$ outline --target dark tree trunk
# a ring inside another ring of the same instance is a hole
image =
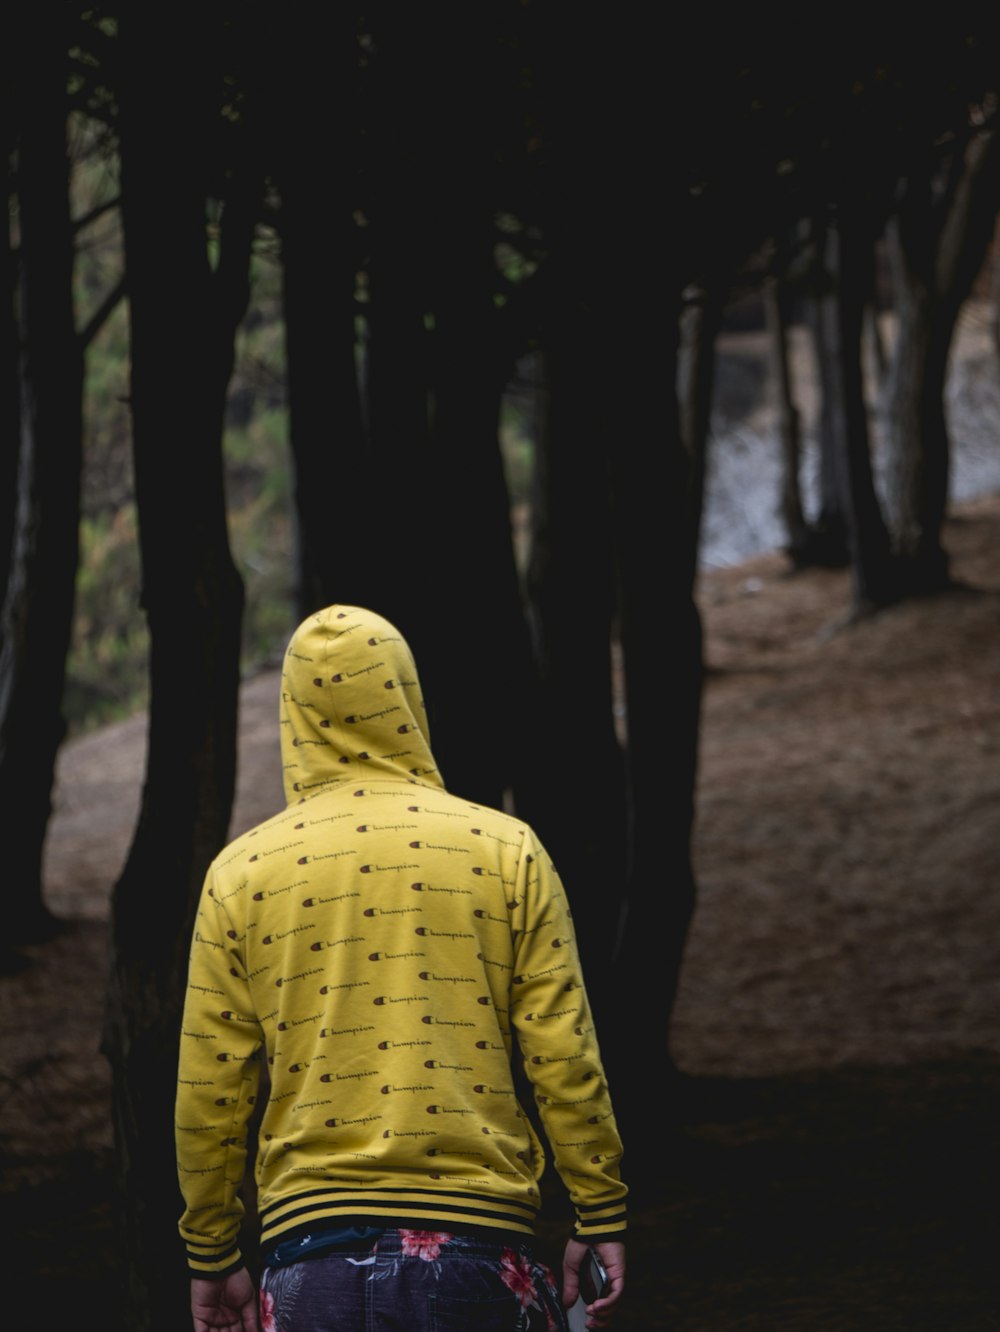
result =
[[[544,353],[547,412],[536,448],[540,476],[534,512],[528,585],[541,687],[536,737],[523,753],[522,807],[542,838],[564,880],[573,905],[576,934],[597,1011],[607,978],[624,889],[626,814],[623,751],[615,726],[615,706],[623,702],[621,681],[612,677],[612,639],[617,636],[617,597],[608,465],[609,434],[618,424],[605,416],[609,371],[602,354],[606,341],[597,325],[579,307],[579,269],[567,260],[552,258],[556,271],[565,262],[570,271],[552,281],[555,305],[547,319]],[[579,783],[569,774],[585,775],[590,813],[581,817]],[[551,780],[554,769],[567,774],[568,780]]]
[[[122,59],[128,80],[122,91],[123,224],[131,309],[131,406],[143,576],[143,602],[149,625],[151,698],[146,778],[138,826],[113,898],[112,941],[105,1048],[110,1059],[122,1210],[121,1250],[125,1267],[124,1322],[129,1329],[175,1329],[189,1325],[185,1263],[176,1227],[180,1211],[172,1132],[179,1022],[196,899],[209,862],[227,838],[235,781],[242,587],[228,548],[221,446],[226,393],[234,358],[234,333],[245,309],[254,197],[242,163],[237,161],[224,210],[217,267],[212,272],[207,254],[205,149],[214,128],[211,72],[220,66],[211,23],[190,44],[181,25],[121,22]],[[187,79],[184,99],[172,96],[181,70]]]
[[[621,673],[610,457],[622,444],[623,425],[616,408],[631,386],[616,379],[617,361],[609,361],[609,349],[635,332],[609,319],[609,292],[619,275],[614,260],[622,224],[593,182],[602,177],[613,128],[602,121],[607,102],[614,105],[613,91],[603,86],[598,95],[588,83],[600,27],[589,18],[565,33],[557,24],[539,36],[538,81],[543,93],[541,135],[547,154],[540,223],[547,251],[539,324],[545,390],[542,427],[536,443],[536,485],[527,586],[540,689],[535,742],[525,751],[524,812],[537,829],[564,880],[599,1031],[605,1028],[604,1000],[624,897],[628,823],[623,741],[616,726],[615,707],[623,711],[624,683]],[[618,202],[614,181],[607,180],[607,193]]]
[[[42,862],[58,750],[66,732],[61,705],[71,630],[78,555],[82,434],[83,353],[75,331],[72,293],[73,247],[68,190],[65,32],[58,22],[43,33],[34,23],[28,25],[28,45],[22,53],[30,76],[19,82],[17,178],[19,212],[20,378],[20,451],[17,512],[4,605],[0,670],[0,813],[7,852],[6,945],[44,937],[58,927],[42,898]],[[14,468],[13,440],[5,449],[8,475]],[[5,425],[14,424],[8,393]]]
[[[357,122],[358,70],[352,11],[337,12],[334,41],[300,42],[297,25],[283,25],[278,35],[267,92],[274,171],[279,197],[289,435],[294,473],[294,508],[297,543],[296,606],[300,618],[337,600],[367,603],[375,591],[365,584],[368,561],[356,544],[363,529],[356,518],[371,479],[367,465],[359,384],[356,324],[356,280],[361,264],[357,164],[360,147]]]
[[[932,188],[932,180],[910,177],[889,237],[893,263],[898,324],[888,397],[890,448],[888,497],[892,537],[906,591],[930,591],[949,582],[948,559],[940,541],[950,486],[950,443],[944,405],[949,354],[958,314],[988,251],[1000,198],[1000,137],[992,130],[974,134],[962,153],[956,155],[945,189]]]
[[[619,384],[628,376],[629,391],[623,395],[620,446],[612,452],[615,531],[620,572],[621,636],[624,663],[627,725],[627,764],[631,827],[625,911],[605,1001],[609,1077],[628,1143],[650,1142],[659,1112],[635,1056],[640,1025],[663,1070],[670,1070],[669,1028],[696,892],[691,856],[703,674],[701,623],[693,593],[698,545],[687,504],[689,459],[682,444],[677,402],[670,386],[675,383],[678,309],[668,298],[678,285],[666,270],[658,283],[664,319],[656,334],[631,345],[627,362],[619,362]]]
[[[508,91],[502,80],[503,63],[496,61],[493,26],[472,15],[456,27],[454,17],[430,26],[419,16],[429,40],[416,67],[424,89],[425,188],[433,202],[426,206],[430,227],[423,258],[430,286],[433,316],[428,383],[429,447],[423,494],[429,517],[429,572],[444,593],[442,609],[412,606],[414,618],[435,626],[435,653],[422,677],[432,697],[447,701],[435,724],[435,751],[450,785],[469,798],[502,808],[526,746],[538,740],[525,724],[533,668],[514,552],[510,504],[499,441],[501,400],[514,365],[494,298],[501,284],[493,250],[500,181],[494,163],[497,139],[493,117]],[[486,746],[468,723],[487,696],[491,701],[491,744]],[[463,651],[455,652],[447,641],[453,609],[463,607]],[[458,41],[464,58],[456,62],[449,37]]]
[[[652,125],[673,124],[682,102],[646,104],[663,86],[631,43],[626,57],[606,23],[588,17],[568,30],[547,30],[538,65],[540,82],[547,90],[540,136],[547,147],[543,228],[555,319],[544,310],[543,337],[551,402],[546,454],[549,538],[543,574],[551,591],[540,618],[542,658],[549,672],[544,739],[569,780],[550,783],[537,824],[567,881],[615,1104],[628,1148],[642,1154],[664,1109],[645,1081],[649,1060],[669,1069],[669,1024],[695,894],[690,851],[702,673],[700,623],[693,595],[697,550],[688,456],[683,446],[677,389],[681,277],[692,246],[684,187],[666,202],[651,184],[649,165],[664,149],[650,138]],[[617,695],[609,683],[609,631],[617,630],[621,648],[625,753],[613,722]],[[672,224],[671,245],[662,244],[665,218]]]
[[[17,267],[11,232],[9,211],[2,230],[0,257],[3,296],[2,317],[0,324],[0,606],[10,581],[12,551],[16,520],[20,447],[19,362],[19,331],[15,308],[17,288]],[[0,144],[2,179],[0,185],[3,201],[9,201],[14,187],[12,165],[15,148],[13,93],[9,70],[0,110],[0,131],[3,137]],[[0,619],[0,646],[2,642],[3,627]]]
[[[806,541],[793,557],[798,567],[818,566],[843,567],[848,564],[848,515],[844,512],[838,481],[836,442],[839,416],[837,405],[838,384],[836,348],[827,345],[832,329],[825,312],[837,296],[821,288],[805,297],[806,318],[817,364],[820,389],[818,432],[819,436],[819,487],[817,511],[809,523]]]
[[[431,517],[430,568],[445,600],[441,610],[419,618],[437,620],[436,655],[422,677],[433,697],[449,701],[434,725],[435,750],[450,786],[469,798],[502,808],[506,791],[515,787],[515,764],[523,762],[523,746],[537,739],[525,726],[532,675],[531,652],[514,554],[510,503],[499,445],[500,403],[510,367],[500,348],[498,316],[492,298],[497,277],[492,257],[493,220],[484,197],[467,197],[441,189],[451,206],[439,220],[433,251],[436,302],[430,389],[433,415],[425,499]],[[487,747],[468,721],[486,697],[491,699],[493,742]],[[457,653],[446,643],[450,614],[443,607],[463,607],[463,652]]]
[[[374,590],[369,603],[397,622],[414,648],[426,697],[434,749],[447,784],[463,795],[498,807],[513,782],[512,764],[523,722],[518,702],[530,684],[530,657],[514,557],[509,505],[498,439],[500,401],[511,362],[499,339],[500,322],[493,298],[500,282],[493,257],[495,196],[489,120],[499,94],[488,25],[397,13],[375,25],[369,89],[368,159],[364,178],[370,282],[366,379],[369,441],[356,547],[365,556],[359,579]],[[493,741],[487,749],[467,719],[486,695],[495,701]],[[462,651],[454,651],[455,612],[461,614]],[[465,54],[456,62],[451,35]]]
[[[282,192],[281,234],[283,277],[283,303],[288,391],[289,437],[294,473],[294,504],[297,556],[295,599],[299,619],[337,600],[368,604],[369,596],[356,565],[364,558],[356,545],[347,543],[345,529],[354,526],[343,512],[366,493],[365,445],[357,377],[354,308],[353,220],[345,207],[331,219],[326,179],[312,166],[301,175],[286,170]]]
[[[355,474],[352,460],[345,460],[355,482],[355,495],[338,515],[349,559],[344,560],[336,599],[367,605],[397,623],[413,648],[424,675],[424,642],[411,610],[427,599],[427,539],[431,520],[425,504],[429,430],[428,401],[430,295],[427,283],[426,260],[429,227],[421,159],[423,152],[419,63],[414,67],[406,36],[413,17],[401,15],[404,32],[386,33],[376,24],[373,55],[364,80],[366,151],[362,179],[367,300],[364,310],[364,406],[368,439]],[[434,740],[435,700],[427,698]]]
[[[809,236],[803,275],[802,292],[804,313],[820,386],[818,429],[819,441],[819,480],[816,513],[809,521],[804,539],[791,554],[796,567],[804,568],[812,565],[842,568],[848,564],[848,517],[837,479],[837,436],[839,380],[837,375],[838,353],[836,343],[828,347],[828,339],[837,329],[825,313],[838,297],[832,285],[836,277],[825,268],[825,227],[813,220],[803,223],[804,234]]]
[[[770,372],[777,397],[782,475],[780,495],[780,511],[785,533],[785,549],[795,565],[800,564],[801,554],[808,546],[808,532],[801,492],[801,437],[800,414],[794,401],[788,351],[789,308],[789,292],[781,278],[773,278],[764,287],[764,302],[767,327]]]
[[[697,545],[700,541],[705,494],[705,483],[716,366],[715,345],[722,318],[721,282],[714,281],[691,292],[681,314],[678,386],[681,437],[689,458],[688,479],[690,518]]]
[[[936,337],[934,326],[935,303],[926,263],[909,265],[895,225],[889,229],[889,243],[894,259],[897,327],[886,410],[889,444],[887,501],[894,542],[904,563],[922,566],[931,586],[947,583],[947,557],[939,539],[939,522],[926,531],[923,521],[930,517],[928,502],[943,509],[948,485],[948,439],[941,394],[935,398],[935,387],[930,378],[930,343]]]
[[[824,410],[829,411],[829,434],[824,440],[838,512],[844,516],[853,587],[852,614],[889,602],[897,593],[888,535],[876,495],[872,467],[861,360],[864,311],[869,298],[870,242],[868,227],[845,213],[827,229],[822,250],[826,284],[818,306],[817,324],[820,355],[824,364]]]

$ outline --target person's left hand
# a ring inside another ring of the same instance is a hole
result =
[[[242,1268],[221,1279],[191,1278],[191,1309],[195,1332],[256,1332],[260,1332],[255,1287],[246,1268]]]
[[[609,1279],[609,1288],[605,1295],[587,1306],[586,1324],[588,1328],[603,1328],[608,1327],[623,1293],[625,1281],[625,1245],[621,1242],[603,1241],[593,1244],[594,1248],[606,1268]],[[572,1237],[566,1244],[563,1263],[563,1303],[568,1308],[575,1304],[579,1291],[579,1276],[581,1267],[588,1253],[588,1246]]]

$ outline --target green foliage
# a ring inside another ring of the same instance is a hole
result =
[[[148,704],[148,634],[138,606],[140,579],[135,506],[131,500],[119,508],[107,509],[93,517],[84,516],[81,526],[81,555],[77,581],[74,632],[68,663],[64,710],[72,734],[123,718]]]
[[[535,460],[535,444],[532,431],[532,426],[522,405],[515,398],[507,397],[502,404],[499,431],[499,438],[508,490],[512,504],[527,504],[531,501]]]
[[[148,634],[139,603],[141,585],[128,407],[128,319],[126,302],[120,300],[86,349],[84,389],[84,460],[81,488],[80,562],[77,576],[75,613],[63,707],[71,735],[122,718],[148,704]],[[117,195],[114,171],[85,124],[77,118],[73,138],[73,215],[94,219],[77,234],[74,295],[81,329],[118,280],[123,266],[118,208],[94,212]]]
[[[120,303],[86,350],[85,424],[80,565],[74,626],[63,709],[72,735],[127,716],[148,704],[148,631],[140,603],[141,579],[131,446],[127,307]],[[233,558],[245,584],[242,672],[247,675],[276,663],[293,624],[293,559],[279,276],[266,232],[253,264],[253,297],[237,341],[237,357],[230,389],[224,449],[229,527]],[[115,268],[102,246],[80,246],[77,262],[78,301],[92,308],[114,281]],[[116,209],[105,224],[114,231],[112,247],[121,262]]]

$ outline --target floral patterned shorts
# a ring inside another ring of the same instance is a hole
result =
[[[286,1266],[265,1268],[261,1281],[260,1302],[262,1332],[565,1332],[568,1325],[553,1272],[532,1256],[530,1243],[514,1247],[440,1231],[387,1230],[374,1242],[355,1243]]]

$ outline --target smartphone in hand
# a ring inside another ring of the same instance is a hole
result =
[[[581,1266],[579,1277],[579,1297],[567,1314],[571,1332],[586,1332],[586,1307],[606,1293],[610,1285],[608,1274],[595,1250],[591,1248]]]

